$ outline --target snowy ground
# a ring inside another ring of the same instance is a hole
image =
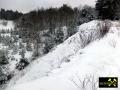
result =
[[[14,31],[15,23],[12,21],[4,20],[0,20],[0,40],[2,37],[2,41],[0,43],[0,50],[4,51],[2,50],[6,51],[7,55],[8,53],[9,60],[8,58],[9,64],[6,65],[4,69],[2,66],[2,70],[4,74],[4,75],[15,74],[16,74],[20,71],[16,69],[16,64],[17,66],[19,62],[21,58],[21,57],[20,53],[22,49],[19,48],[20,45],[19,45],[21,41],[21,45],[22,44],[26,47],[26,43],[22,43],[21,39],[19,37],[19,35],[14,36],[10,33],[13,31]],[[31,59],[33,52],[34,51],[27,51],[25,48],[25,58],[29,60],[31,60]],[[14,43],[14,47],[13,45],[12,47],[13,43],[9,43],[8,45],[9,39],[10,39],[14,40],[15,36],[17,38],[19,38],[19,41],[17,41]],[[7,87],[3,85],[3,86],[1,84],[0,89],[1,90],[1,86],[4,87]],[[5,43],[6,41],[7,43],[7,44]],[[4,79],[6,78],[1,78]],[[8,42],[7,40],[8,38]],[[16,52],[15,50],[16,48]]]
[[[105,90],[97,88],[98,81],[98,77],[107,76],[112,77],[119,77],[120,73],[120,60],[119,62],[120,56],[120,50],[119,52],[120,46],[120,23],[118,22],[110,22],[112,23],[110,27],[109,31],[104,37],[100,39],[100,35],[99,31],[101,27],[102,21],[91,21],[93,22],[86,23],[80,26],[79,28],[79,32],[74,35],[68,39],[63,43],[62,44],[57,46],[53,51],[46,55],[40,58],[34,62],[22,72],[20,73],[24,75],[19,75],[14,78],[11,81],[7,90]],[[89,38],[91,43],[87,46],[87,41]],[[112,90],[120,90],[120,88],[116,88],[118,89],[112,89]],[[111,90],[110,88],[106,90]]]
[[[10,29],[8,30],[14,29],[14,25],[13,21],[0,20],[0,30],[7,30]],[[4,21],[6,24],[5,26],[3,23]]]

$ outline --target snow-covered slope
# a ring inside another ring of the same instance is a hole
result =
[[[0,20],[0,30],[7,30],[10,29],[8,30],[14,29],[14,25],[13,21]]]
[[[78,26],[79,32],[74,35],[68,39],[63,43],[62,44],[57,46],[53,51],[32,63],[29,67],[19,74],[12,79],[14,80],[11,80],[10,85],[16,83],[21,83],[26,82],[37,79],[44,76],[48,75],[48,73],[50,73],[53,69],[58,68],[59,68],[62,63],[65,62],[69,61],[69,58],[75,55],[78,51],[78,50],[82,48],[86,45],[87,41],[88,38],[92,38],[89,40],[93,40],[100,37],[99,33],[98,29],[99,31],[100,26],[99,25],[98,27],[99,23],[103,23],[100,21],[92,21],[92,22],[84,24],[79,27]],[[90,36],[92,37],[89,37]],[[24,77],[21,77],[22,76]],[[17,82],[16,81],[17,79]]]
[[[97,83],[98,77],[106,76],[110,76],[119,77],[120,73],[120,60],[119,62],[120,56],[120,51],[119,53],[120,45],[120,26],[119,22],[111,22],[111,25],[109,31],[104,37],[100,39],[101,36],[100,31],[102,27],[105,23],[101,21],[94,21],[84,24],[79,27],[79,32],[74,35],[67,40],[63,43],[55,48],[56,49],[39,59],[33,63],[25,70],[24,71],[25,75],[14,82],[15,78],[10,82],[13,83],[9,85],[11,85],[14,83],[18,84],[11,88],[9,86],[7,90],[57,90],[98,90],[100,88],[96,89],[98,82]],[[101,90],[105,90],[104,89],[100,89]],[[116,89],[114,90],[118,90],[120,89]]]

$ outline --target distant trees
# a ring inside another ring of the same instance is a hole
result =
[[[96,19],[96,13],[95,8],[93,8],[89,6],[85,6],[81,9],[76,8],[72,8],[69,6],[65,4],[62,7],[58,8],[52,8],[46,9],[42,8],[37,10],[34,10],[26,14],[22,15],[22,16],[18,21],[16,25],[16,29],[18,30],[19,34],[19,38],[21,38],[24,43],[27,43],[27,50],[31,49],[30,43],[31,43],[35,44],[32,46],[35,46],[33,50],[34,52],[33,56],[35,57],[39,57],[37,56],[41,55],[40,50],[43,50],[43,54],[45,54],[49,52],[54,46],[59,44],[63,42],[66,39],[77,32],[77,26],[82,24],[83,23],[88,22],[94,19]],[[66,27],[66,31],[61,28]]]
[[[17,11],[7,10],[1,8],[0,13],[0,19],[11,20],[15,20],[22,16],[23,14]]]
[[[88,22],[94,19],[96,19],[96,13],[95,8],[93,8],[89,6],[85,6],[82,8],[72,8],[69,6],[65,4],[64,5],[58,8],[51,8],[45,9],[43,8],[31,11],[31,12],[24,14],[21,13],[16,11],[1,9],[0,12],[0,19],[13,20],[15,21],[15,26],[14,30],[8,31],[10,32],[5,32],[5,30],[1,30],[0,38],[0,42],[4,43],[5,47],[7,45],[9,45],[9,49],[11,49],[13,50],[12,54],[14,55],[14,54],[18,53],[19,50],[23,49],[23,45],[24,47],[26,49],[24,50],[33,52],[33,57],[39,57],[39,56],[47,53],[55,46],[61,43],[69,37],[77,32],[77,26],[82,24],[83,23]],[[5,33],[8,33],[12,35],[3,37]],[[24,52],[22,52],[21,58],[24,58]],[[7,25],[7,23],[3,21],[3,25]],[[64,29],[62,28],[67,27]],[[19,44],[16,43],[18,42]],[[24,43],[25,45],[22,44]]]
[[[0,42],[4,43],[4,45],[9,45],[9,49],[11,49],[13,50],[12,54],[14,55],[14,54],[18,53],[19,50],[23,50],[19,53],[21,53],[21,59],[24,60],[22,59],[26,60],[25,58],[25,54],[23,48],[24,47],[26,51],[30,51],[34,53],[33,54],[32,56],[35,58],[40,56],[41,55],[46,54],[55,46],[61,43],[65,40],[72,35],[77,32],[77,26],[82,24],[83,23],[88,22],[94,19],[96,19],[96,13],[95,8],[93,8],[89,6],[85,6],[82,8],[81,9],[77,8],[72,8],[69,6],[65,4],[62,7],[58,8],[52,8],[46,9],[42,8],[37,10],[34,10],[28,13],[24,14],[18,12],[14,12],[10,10],[1,9],[0,12],[0,18],[2,19],[11,20],[15,20],[16,22],[14,30],[8,31],[10,32],[5,32],[5,30],[1,30],[0,38]],[[7,33],[12,34],[9,36],[5,36],[4,38],[3,34],[4,34]],[[5,22],[2,24],[6,25],[7,23]],[[16,43],[18,42],[19,44]],[[24,46],[23,44],[24,42]],[[16,20],[17,19],[19,20]],[[64,28],[66,29],[63,29]]]
[[[43,9],[44,8],[36,10],[35,10],[28,13],[22,16],[20,20],[19,21],[19,26],[29,27],[33,26],[39,28],[39,30],[48,29],[46,28],[52,27],[61,26],[73,24],[74,20],[74,14],[75,14],[73,9],[67,5],[63,5],[63,6],[59,8],[55,8]]]
[[[52,8],[46,9],[42,8],[37,10],[34,10],[28,13],[23,15],[19,20],[16,26],[19,28],[26,29],[30,31],[30,30],[39,31],[49,29],[53,30],[54,29],[57,27],[67,26],[68,27],[73,27],[73,28],[83,23],[88,22],[97,18],[96,15],[96,13],[95,8],[93,8],[89,6],[85,6],[81,9],[75,8],[74,9],[69,6],[65,4],[62,7],[58,8]],[[25,29],[24,31],[26,31]]]
[[[108,19],[112,20],[116,19],[120,19],[120,0],[97,0],[96,7],[97,12],[98,10],[98,18],[101,19]]]

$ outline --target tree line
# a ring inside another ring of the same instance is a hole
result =
[[[20,18],[23,14],[21,12],[10,10],[6,10],[2,8],[1,7],[0,14],[0,19],[11,20],[15,20]]]
[[[34,10],[28,13],[23,15],[19,20],[19,25],[25,27],[35,26],[38,27],[39,25],[39,29],[41,28],[43,29],[47,27],[63,26],[73,26],[77,24],[82,24],[82,23],[90,21],[96,18],[96,13],[95,8],[89,6],[85,6],[82,8],[72,8],[69,6],[65,4],[62,7],[58,8],[51,8],[47,9],[41,8],[37,10]],[[83,20],[80,20],[81,19]]]
[[[56,32],[55,28],[60,28],[66,26],[68,30],[67,29],[68,37],[72,35],[76,32],[76,28],[77,26],[82,24],[86,22],[88,22],[97,18],[97,14],[95,8],[89,6],[85,6],[81,8],[72,8],[69,6],[65,4],[62,7],[58,8],[52,8],[46,9],[42,8],[35,10],[32,11],[28,13],[21,16],[18,20],[16,24],[16,30],[17,28],[19,29],[20,37],[25,37],[26,39],[29,35],[29,38],[36,38],[36,35],[38,34],[34,33],[37,32],[41,31],[46,32],[45,30],[49,30],[49,33],[55,34]],[[38,37],[40,36],[37,36],[37,38]]]

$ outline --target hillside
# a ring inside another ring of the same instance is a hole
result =
[[[98,77],[107,76],[112,76],[119,77],[119,62],[120,54],[119,50],[120,42],[119,44],[120,35],[119,26],[120,26],[119,22],[114,22],[108,21],[102,22],[104,21],[92,21],[88,23],[86,23],[78,27],[79,29],[78,33],[69,38],[63,43],[59,45],[51,52],[35,61],[22,72],[14,78],[11,81],[9,85],[10,86],[12,85],[13,87],[8,87],[8,89],[6,90],[21,90],[19,89],[28,90],[57,90],[97,90],[97,84]],[[110,28],[108,32],[105,36],[101,36],[104,34],[101,34],[101,30],[106,28],[107,29],[105,25],[108,25],[106,26]],[[86,85],[85,87],[83,86]]]
[[[69,59],[75,55],[78,51],[78,50],[82,48],[87,44],[89,40],[86,40],[90,38],[88,37],[91,36],[90,39],[91,41],[95,39],[100,37],[98,34],[98,36],[96,35],[100,32],[96,29],[101,27],[97,27],[97,25],[102,22],[92,21],[92,22],[84,24],[79,27],[78,26],[79,30],[78,33],[77,33],[68,39],[63,43],[54,48],[54,50],[46,55],[40,58],[34,62],[29,66],[22,72],[22,76],[25,72],[25,75],[16,82],[17,81],[13,79],[12,81],[16,83],[18,82],[19,83],[27,82],[32,80],[37,79],[40,77],[42,77],[46,75],[54,69],[56,68],[60,68],[61,64],[64,62],[69,62]],[[19,76],[18,74],[17,79]],[[35,74],[30,74],[33,73]],[[40,69],[37,69],[38,68]],[[16,77],[15,78],[16,80]]]

